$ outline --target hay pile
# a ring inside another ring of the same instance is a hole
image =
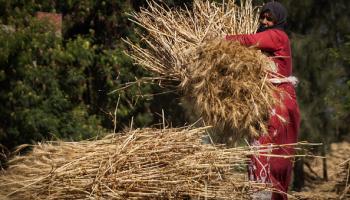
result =
[[[0,199],[120,199],[179,199],[183,197],[215,199],[246,199],[250,193],[252,188],[262,188],[258,184],[246,182],[244,173],[240,173],[234,170],[240,169],[245,171],[245,163],[249,154],[257,153],[244,148],[237,148],[227,149],[222,146],[216,146],[208,144],[203,144],[201,139],[205,128],[191,129],[185,128],[181,129],[165,129],[161,130],[147,129],[131,131],[120,135],[110,135],[103,139],[94,141],[70,142],[54,142],[35,145],[28,155],[18,156],[9,161],[9,168],[0,175]]]
[[[257,29],[258,23],[257,11],[252,5],[251,0],[241,1],[241,5],[236,5],[234,1],[230,0],[221,5],[207,1],[198,0],[193,3],[193,9],[170,9],[151,1],[147,9],[143,9],[138,13],[132,14],[133,21],[147,30],[147,34],[139,33],[146,48],[142,48],[139,44],[135,44],[129,40],[125,41],[130,45],[131,51],[127,53],[140,65],[159,76],[166,79],[179,81],[179,90],[184,92],[186,96],[192,98],[196,108],[209,124],[223,127],[228,126],[240,133],[249,136],[257,136],[267,132],[266,123],[271,106],[274,102],[272,96],[274,88],[267,80],[268,72],[275,70],[269,59],[256,49],[244,47],[237,43],[225,41],[223,36],[227,34],[234,34],[253,33]]]

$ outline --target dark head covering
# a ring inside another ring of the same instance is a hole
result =
[[[271,12],[272,16],[274,20],[274,26],[270,27],[265,27],[260,25],[257,32],[261,32],[265,30],[275,28],[275,29],[279,29],[284,31],[285,27],[287,23],[287,11],[286,9],[281,3],[273,1],[274,2],[269,2],[267,3],[262,7],[261,14],[268,12]]]

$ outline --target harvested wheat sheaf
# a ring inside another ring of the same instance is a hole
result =
[[[272,97],[274,88],[267,80],[268,73],[275,70],[270,59],[254,48],[243,47],[239,43],[226,41],[222,38],[226,34],[239,34],[254,33],[258,27],[257,9],[253,7],[251,0],[243,0],[239,6],[232,0],[225,1],[224,4],[210,3],[210,1],[196,0],[193,4],[192,9],[169,9],[153,1],[149,2],[147,9],[143,9],[138,13],[132,14],[132,20],[148,31],[139,35],[147,48],[143,48],[139,45],[126,40],[132,49],[128,53],[137,63],[158,76],[172,80],[176,80],[181,83],[176,86],[188,97],[192,98],[198,111],[209,124],[218,127],[232,127],[232,132],[254,137],[267,132],[266,123],[271,106],[275,103]]]
[[[16,157],[9,161],[9,168],[0,175],[0,198],[5,199],[134,199],[180,199],[184,197],[189,197],[197,199],[247,199],[252,188],[263,188],[260,184],[247,182],[244,173],[236,172],[240,167],[244,170],[248,155],[258,152],[244,148],[227,148],[210,144],[203,144],[201,139],[206,128],[191,129],[187,128],[179,129],[147,129],[130,131],[123,134],[112,134],[100,140],[75,142],[58,142],[44,143],[32,146],[32,150],[29,154]]]
[[[212,123],[223,127],[230,125],[233,129],[238,129],[241,135],[246,134],[256,136],[262,133],[267,133],[266,126],[267,115],[271,107],[271,102],[274,89],[271,83],[266,81],[266,74],[263,68],[268,64],[261,53],[255,50],[246,48],[236,43],[219,40],[212,40],[209,42],[205,43],[198,48],[196,54],[191,63],[191,79],[186,83],[185,87],[192,95],[196,108],[201,111],[203,116]]]

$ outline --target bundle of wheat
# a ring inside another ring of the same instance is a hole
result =
[[[238,130],[240,134],[257,136],[262,133],[266,133],[266,123],[271,106],[271,102],[274,89],[272,84],[266,81],[266,74],[264,70],[264,66],[268,65],[264,56],[257,51],[239,45],[232,42],[231,43],[221,40],[212,40],[199,46],[195,56],[192,60],[191,65],[191,79],[186,83],[185,88],[190,91],[194,100],[196,106],[207,120],[216,125],[223,127],[228,126]]]
[[[150,2],[147,9],[143,9],[138,13],[132,15],[133,21],[147,30],[147,34],[139,34],[147,48],[143,48],[139,45],[133,43],[129,40],[125,41],[132,47],[128,53],[138,64],[155,73],[168,79],[180,81],[179,89],[194,99],[195,105],[206,121],[212,125],[219,126],[228,126],[234,129],[236,133],[243,133],[249,136],[255,136],[266,133],[266,121],[269,109],[274,102],[272,96],[274,88],[266,80],[268,72],[275,69],[268,58],[256,49],[244,47],[237,43],[225,41],[222,35],[231,34],[253,33],[258,27],[257,13],[250,0],[241,1],[241,5],[236,5],[233,0],[229,0],[223,4],[211,3],[207,1],[194,1],[192,10],[186,9],[169,9],[154,2]]]
[[[123,134],[110,135],[103,139],[94,141],[70,142],[55,142],[39,144],[34,146],[32,152],[27,155],[18,156],[9,161],[9,168],[0,175],[0,197],[11,199],[134,199],[145,199],[149,198],[170,199],[177,199],[185,197],[216,199],[245,199],[250,193],[250,188],[261,188],[261,185],[247,182],[244,174],[236,170],[241,168],[245,169],[245,163],[249,154],[254,153],[245,148],[226,149],[221,146],[216,146],[209,144],[203,144],[201,138],[205,128],[190,129],[185,128],[181,129],[165,129],[161,130],[147,129],[131,131]]]

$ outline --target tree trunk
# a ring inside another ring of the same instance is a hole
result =
[[[328,175],[327,166],[326,151],[326,145],[325,143],[322,147],[322,157],[325,157],[321,160],[323,161],[322,165],[323,163],[323,179],[326,181],[328,181]]]
[[[303,167],[304,165],[304,158],[300,158],[298,159],[297,159],[294,165],[294,177],[293,186],[293,190],[296,191],[300,192],[303,187],[304,187],[305,183],[305,179]]]

